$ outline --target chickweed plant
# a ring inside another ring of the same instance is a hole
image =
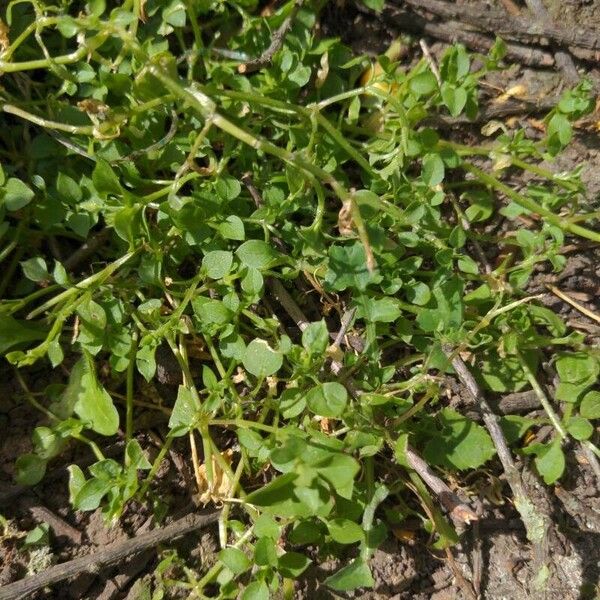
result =
[[[408,518],[420,520],[437,550],[456,544],[459,537],[435,495],[405,460],[408,443],[445,482],[497,470],[494,444],[484,426],[448,406],[446,389],[453,372],[445,347],[464,358],[486,395],[535,388],[548,411],[533,419],[508,414],[500,421],[513,453],[527,455],[547,485],[560,480],[573,438],[595,453],[593,420],[600,418],[600,352],[526,290],[534,269],[557,273],[565,266],[564,245],[599,240],[597,207],[590,206],[577,170],[559,173],[544,167],[572,140],[574,122],[595,109],[586,80],[567,92],[544,120],[546,134],[538,140],[496,121],[485,125],[483,146],[446,140],[435,119],[477,118],[480,79],[502,66],[504,44],[499,39],[487,56],[469,54],[461,44],[448,48],[439,62],[439,81],[425,59],[409,67],[386,56],[356,56],[339,40],[322,37],[318,24],[324,2],[286,3],[262,17],[254,0],[12,0],[0,11],[0,348],[25,400],[42,412],[42,425],[32,431],[33,450],[16,461],[16,481],[34,486],[68,444],[88,444],[97,461],[87,469],[70,466],[69,494],[74,510],[102,510],[108,523],[119,518],[132,498],[164,514],[166,500],[157,495],[157,471],[174,443],[184,450],[197,478],[189,484],[205,503],[221,505],[218,561],[203,573],[186,569],[181,585],[200,597],[265,599],[278,591],[291,598],[294,581],[315,560],[347,555],[347,563],[325,581],[335,591],[373,585],[368,561],[376,547]],[[181,381],[172,398],[144,399],[140,389],[156,378],[166,349]],[[164,416],[165,434],[157,456],[139,443],[148,411]],[[288,16],[292,23],[272,57],[257,69],[243,68],[263,54]],[[542,442],[528,443],[526,433],[550,423],[553,433]],[[125,440],[122,458],[106,458],[102,449],[118,438]],[[31,374],[48,373],[46,389],[31,389]],[[547,369],[556,372],[557,386],[544,390]]]

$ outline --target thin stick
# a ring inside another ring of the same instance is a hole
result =
[[[547,288],[554,294],[558,297],[572,306],[577,310],[591,319],[599,323],[600,323],[600,316],[579,303],[556,287],[551,285],[547,285]]]
[[[254,184],[252,178],[251,173],[247,172],[241,178],[242,183],[246,186],[257,208],[260,208],[263,204],[262,196]]]
[[[333,348],[339,348],[353,319],[356,312],[356,308],[352,308],[352,309],[345,311],[342,317],[341,321],[340,328],[332,345]]]
[[[96,572],[107,566],[123,560],[146,549],[167,541],[171,541],[199,529],[204,528],[218,520],[220,511],[213,510],[189,515],[169,525],[121,542],[110,545],[103,549],[98,549],[90,554],[52,567],[40,573],[2,587],[0,591],[0,600],[15,600],[22,597],[31,595],[35,592],[53,584],[84,572]]]
[[[423,480],[438,497],[441,503],[449,512],[453,518],[464,523],[468,523],[477,519],[477,515],[450,489],[448,485],[437,476],[415,450],[408,446],[406,450],[406,459],[409,465]],[[269,279],[267,283],[274,295],[288,314],[294,321],[302,332],[308,325],[308,321],[300,308],[280,282],[276,279]],[[361,393],[352,379],[345,379],[344,384],[350,394],[354,399],[358,399]],[[333,360],[328,368],[334,375],[338,375],[342,369],[342,362]]]
[[[248,74],[257,71],[270,64],[274,55],[283,45],[286,36],[289,31],[298,12],[304,3],[304,0],[296,0],[290,13],[273,35],[271,45],[257,58],[239,65],[237,70],[241,74]]]
[[[507,481],[513,493],[515,505],[525,526],[528,538],[534,547],[535,559],[538,569],[538,574],[542,574],[543,570],[547,569],[548,559],[547,537],[550,525],[548,517],[538,511],[535,505],[529,497],[520,473],[515,464],[497,417],[492,410],[478,384],[460,356],[453,356],[453,348],[446,345],[442,347],[445,354],[451,359],[451,363],[459,378],[481,410],[483,420],[489,432],[504,470]]]
[[[438,67],[434,57],[432,55],[424,39],[420,39],[419,44],[424,55],[431,70],[434,75],[439,87],[442,85],[442,81]]]

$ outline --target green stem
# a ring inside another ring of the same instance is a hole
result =
[[[143,499],[147,493],[148,489],[169,449],[174,439],[173,437],[167,436],[163,445],[154,461],[150,471],[147,476],[140,490],[139,494],[139,498]]]
[[[86,46],[82,46],[72,53],[47,59],[38,59],[14,63],[8,62],[4,60],[0,60],[0,74],[5,73],[13,73],[39,69],[50,69],[53,63],[61,65],[72,64],[84,59],[89,50]]]
[[[68,299],[82,291],[88,289],[96,284],[100,285],[106,281],[111,275],[141,250],[138,248],[124,255],[98,272],[88,277],[77,284],[54,297],[39,307],[30,312],[27,316],[29,320],[43,313],[50,308]]]
[[[568,433],[564,428],[560,418],[550,403],[548,398],[538,382],[534,374],[530,368],[527,362],[521,354],[517,351],[517,356],[529,382],[551,422],[559,434],[562,440],[566,440],[568,437]]]
[[[129,357],[129,363],[127,368],[126,391],[126,443],[129,443],[133,436],[133,432],[134,384],[135,369],[138,344],[138,332],[134,330],[132,337],[132,342]]]
[[[584,228],[568,221],[552,212],[533,200],[517,192],[494,177],[469,163],[463,161],[462,168],[476,176],[481,182],[503,193],[516,203],[534,213],[544,217],[547,221],[563,230],[582,237],[596,242],[600,242],[600,233]]]
[[[0,110],[6,113],[14,115],[47,129],[51,129],[73,134],[76,135],[93,135],[94,131],[94,126],[76,126],[49,120],[23,110],[16,106],[9,104],[0,104]]]

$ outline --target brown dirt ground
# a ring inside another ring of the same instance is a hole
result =
[[[75,448],[58,459],[45,481],[31,490],[15,490],[12,481],[14,460],[31,447],[30,434],[39,417],[23,401],[9,370],[0,371],[0,430],[4,432],[0,446],[0,514],[12,520],[18,537],[0,540],[0,586],[25,575],[31,557],[20,548],[18,535],[30,530],[37,524],[26,508],[26,498],[43,505],[84,535],[82,543],[77,545],[63,535],[52,537],[52,555],[41,558],[47,563],[60,562],[86,554],[147,527],[151,512],[147,507],[130,506],[119,523],[106,529],[99,512],[77,514],[69,509],[64,465],[89,459],[82,448]],[[532,480],[539,502],[546,505],[557,523],[557,533],[551,541],[553,568],[547,599],[575,600],[599,597],[600,555],[600,500],[596,482],[583,458],[571,451],[567,473],[559,487],[550,490]],[[314,556],[314,564],[297,585],[296,599],[338,598],[448,600],[464,597],[446,555],[430,550],[426,536],[418,532],[413,539],[389,537],[370,560],[376,585],[372,591],[341,595],[332,592],[318,583],[345,561]],[[486,485],[497,482],[489,473],[482,473],[479,489],[483,516],[477,529],[473,527],[463,533],[460,544],[454,550],[454,567],[470,580],[474,580],[474,567],[479,561],[480,597],[492,600],[518,600],[528,598],[525,583],[529,576],[530,551],[519,519],[507,496],[507,487],[501,483],[501,504],[495,504],[485,492]],[[557,277],[542,266],[533,278],[528,291],[544,294],[543,302],[598,344],[600,327],[545,289],[549,281],[594,310],[600,309],[600,250],[581,243],[568,256],[567,267]],[[39,594],[34,598],[142,599],[157,562],[155,551],[97,574],[84,575]],[[383,51],[399,32],[348,7],[337,6],[328,9],[327,30],[351,43],[357,51],[372,54]],[[568,150],[550,167],[560,171],[585,163],[583,178],[589,193],[589,202],[598,209],[600,198],[600,143],[596,134],[580,132]],[[159,493],[169,505],[169,515],[187,511],[191,503],[189,477],[182,455],[186,449],[176,447],[159,474]],[[492,85],[504,89],[521,82],[533,98],[558,93],[562,85],[559,73],[527,69],[517,66],[489,79]],[[568,26],[600,27],[600,2],[580,0],[552,1],[547,3],[553,16]],[[218,548],[214,530],[189,536],[176,547],[192,565],[211,564]],[[33,391],[42,390],[49,382],[48,373],[32,371],[28,383]],[[464,402],[456,386],[451,384],[448,396],[453,406]],[[445,46],[428,39],[433,54],[438,56]],[[141,439],[143,446],[157,452],[150,438]],[[480,135],[473,127],[466,137]]]

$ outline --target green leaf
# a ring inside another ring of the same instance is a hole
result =
[[[69,176],[61,172],[58,173],[56,185],[58,193],[63,197],[68,204],[74,205],[82,199],[83,195],[79,184]]]
[[[80,305],[77,312],[85,326],[95,334],[102,336],[107,324],[107,317],[104,308],[99,304],[90,298],[88,300]]]
[[[138,350],[136,356],[136,366],[138,370],[148,382],[154,377],[156,370],[156,359],[155,361],[156,346],[152,345],[142,345]]]
[[[322,460],[311,465],[318,471],[319,475],[328,481],[338,495],[349,500],[352,496],[354,480],[360,469],[358,461],[351,456],[340,452],[331,453],[331,454]]]
[[[363,318],[368,322],[377,322],[390,323],[395,321],[400,317],[401,313],[397,299],[387,297],[380,299],[373,299],[365,296],[361,298],[357,309],[356,318]]]
[[[132,206],[125,206],[114,214],[113,221],[114,230],[121,239],[129,243],[131,247],[135,246],[136,241],[140,235],[142,220],[142,212],[140,204]]]
[[[407,298],[410,302],[419,306],[424,306],[431,300],[431,292],[426,283],[418,281],[416,282],[407,284],[404,288]]]
[[[435,307],[432,307],[432,303],[418,313],[416,320],[420,327],[427,332],[440,331],[447,328],[457,328],[462,324],[464,308],[463,302],[464,288],[464,280],[458,277],[451,277],[450,279],[440,282],[432,282],[431,287]]]
[[[351,563],[340,570],[325,580],[325,584],[329,587],[337,591],[348,591],[363,587],[373,587],[374,581],[369,567],[363,559],[357,558]]]
[[[247,347],[242,361],[245,368],[248,372],[257,377],[264,377],[272,375],[280,369],[283,363],[283,357],[282,353],[271,348],[268,343],[264,340],[257,338],[250,342]]]
[[[435,77],[431,71],[426,71],[412,78],[409,83],[409,89],[419,97],[429,94],[438,89],[438,86]]]
[[[457,261],[457,265],[460,271],[468,274],[479,275],[479,268],[476,262],[469,256],[463,255]]]
[[[285,577],[296,578],[303,573],[312,561],[303,554],[295,552],[287,552],[278,558],[278,571]]]
[[[202,261],[202,265],[206,270],[208,277],[217,280],[222,278],[230,272],[233,262],[233,254],[228,251],[216,250],[218,251],[211,251],[205,255]]]
[[[201,296],[197,296],[192,302],[193,309],[195,314],[202,325],[204,330],[211,331],[222,327],[230,322],[235,314],[220,300]]]
[[[424,458],[433,464],[448,466],[460,470],[478,468],[494,456],[495,448],[490,436],[484,428],[451,409],[445,408],[437,415],[443,430],[425,445]]]
[[[506,439],[507,443],[510,444],[517,442],[532,426],[536,424],[535,419],[532,419],[518,415],[508,415],[501,417],[500,422],[501,427]]]
[[[245,588],[240,597],[240,600],[269,600],[269,589],[264,581],[253,581]]]
[[[329,533],[334,541],[343,544],[352,544],[364,540],[364,533],[360,525],[347,519],[341,518],[337,518],[327,522]]]
[[[38,546],[48,546],[50,542],[49,531],[49,525],[46,523],[42,523],[34,528],[33,530],[29,531],[23,543],[24,548],[28,548]]]
[[[74,410],[79,417],[95,432],[108,436],[113,435],[117,432],[119,424],[119,415],[109,394],[99,382],[96,377],[91,359],[83,357],[78,362],[82,367],[78,369],[73,369],[69,383],[76,398]]]
[[[470,223],[473,223],[487,220],[493,213],[494,206],[492,197],[487,190],[470,190],[461,195],[461,199],[465,199],[469,202],[470,206],[466,209],[465,214]]]
[[[302,334],[302,344],[306,351],[314,355],[318,355],[324,353],[329,344],[329,334],[324,319],[320,321],[308,324],[308,325]]]
[[[422,163],[422,170],[421,177],[426,184],[432,187],[437,185],[443,181],[445,173],[445,169],[443,161],[439,155],[431,153],[424,156]]]
[[[145,455],[139,443],[136,439],[131,439],[126,446],[126,455],[129,460],[129,465],[136,470],[149,470],[152,466],[151,464]]]
[[[236,575],[243,573],[250,568],[251,563],[247,556],[241,550],[231,547],[230,548],[226,548],[220,551],[218,556],[220,561]]]
[[[177,437],[184,435],[193,426],[197,413],[195,401],[189,388],[185,386],[179,385],[177,397],[168,423],[172,436]]]
[[[32,440],[35,452],[38,456],[45,460],[48,460],[58,455],[64,447],[65,442],[63,438],[59,435],[55,431],[48,427],[43,426],[41,427],[36,427],[32,436]]]
[[[118,179],[110,165],[105,160],[98,159],[92,175],[92,181],[97,192],[101,194],[107,194],[122,195],[122,189]]]
[[[576,353],[571,352],[559,354],[556,361],[556,368],[561,381],[580,385],[590,381],[594,383],[598,376],[600,369],[597,361],[591,356],[584,352],[578,352]]]
[[[226,239],[242,241],[245,239],[245,230],[243,221],[237,215],[231,215],[226,218],[226,220],[218,225],[218,232]]]
[[[520,360],[514,356],[507,356],[501,357],[494,351],[491,351],[482,353],[482,359],[478,366],[478,373],[491,391],[498,392],[515,392],[520,390],[528,384],[527,376],[522,367]],[[529,366],[534,373],[537,369],[538,358],[535,353],[529,352],[525,352],[525,358]]]
[[[570,122],[563,114],[556,112],[550,120],[547,127],[547,134],[549,138],[556,137],[562,146],[566,146],[572,139],[572,128]]]
[[[34,192],[23,182],[16,178],[9,178],[5,186],[3,200],[4,204],[9,211],[16,211],[28,205],[35,196]]]
[[[69,477],[69,481],[68,485],[69,491],[69,502],[74,506],[75,499],[82,488],[86,481],[84,473],[78,465],[68,465]]]
[[[98,508],[102,499],[111,489],[114,485],[114,482],[107,480],[93,478],[85,482],[74,498],[73,506],[76,510],[89,511],[94,510]]]
[[[585,418],[578,416],[572,416],[567,425],[567,432],[577,440],[584,440],[588,439],[592,436],[594,429],[590,421]]]
[[[273,518],[267,515],[260,515],[255,521],[253,530],[255,535],[260,538],[264,537],[273,540],[275,540],[279,538],[281,532],[281,528]]]
[[[46,471],[46,460],[36,454],[29,453],[19,456],[15,463],[15,479],[18,484],[23,485],[32,486],[40,482],[43,478]]]
[[[50,279],[50,275],[48,273],[46,261],[41,257],[34,257],[20,263],[24,274],[30,281],[38,282]]]
[[[597,381],[600,370],[600,366],[595,358],[584,352],[567,352],[559,354],[556,363],[556,368],[560,378],[560,382],[556,391],[556,399],[573,403],[577,401],[585,390],[591,386]]]
[[[383,9],[385,2],[385,0],[362,0],[362,3],[368,8],[376,12],[381,12]]]
[[[450,84],[444,83],[441,91],[444,102],[453,117],[458,117],[466,105],[467,99],[467,93],[463,87],[456,87]]]
[[[317,385],[307,392],[306,397],[306,401],[311,411],[316,414],[325,417],[338,417],[342,415],[347,405],[348,396],[346,388],[337,382],[328,382]]]
[[[294,83],[299,87],[302,87],[308,83],[310,79],[311,73],[311,68],[305,65],[299,64],[292,72],[288,74],[288,79]]]
[[[217,193],[222,200],[230,201],[238,197],[241,192],[241,185],[237,178],[225,176],[218,179],[216,183],[216,189]]]
[[[369,272],[367,265],[365,251],[363,246],[360,241],[348,246],[342,246],[332,245],[329,249],[329,253],[328,270],[325,277],[325,282],[329,288],[338,291],[342,291],[350,287],[355,288],[361,291],[365,290],[369,283],[374,283],[382,279],[377,274]]]
[[[254,550],[254,560],[256,565],[263,566],[275,566],[277,563],[277,557],[276,546],[273,539],[264,537],[257,540]]]
[[[4,354],[10,350],[23,344],[34,341],[46,338],[46,331],[44,326],[39,324],[25,321],[20,321],[9,315],[4,314],[0,314],[0,354]]]
[[[561,442],[559,438],[540,449],[537,453],[535,460],[535,464],[538,471],[543,478],[545,483],[549,485],[553,484],[561,477],[564,472],[565,466],[565,458],[561,446]]]
[[[277,516],[284,517],[305,518],[314,514],[314,512],[296,496],[297,487],[295,482],[298,477],[296,473],[291,472],[279,476],[272,480],[268,484],[249,494],[246,498],[247,502],[256,506],[262,507],[265,513]]]
[[[580,409],[580,413],[582,417],[589,419],[600,419],[600,392],[596,391],[591,391],[586,394],[583,398],[581,402]]]
[[[261,240],[248,240],[241,245],[236,251],[236,255],[245,266],[257,269],[266,269],[277,257],[277,252],[268,244]]]
[[[323,537],[322,526],[317,522],[311,519],[312,520],[303,520],[298,522],[289,533],[287,538],[290,543],[296,545],[305,545],[318,543]]]
[[[175,27],[181,28],[185,26],[186,20],[186,7],[182,0],[173,0],[170,4],[165,7],[162,12],[162,17],[165,22]]]

